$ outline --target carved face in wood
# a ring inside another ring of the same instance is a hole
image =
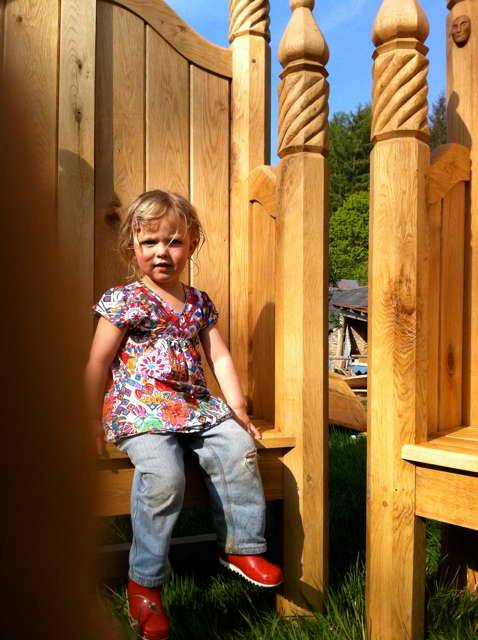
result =
[[[452,26],[452,36],[454,41],[459,47],[463,47],[468,41],[471,34],[471,22],[468,16],[463,15],[458,17],[453,21]]]

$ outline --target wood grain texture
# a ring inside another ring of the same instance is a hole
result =
[[[284,515],[288,526],[284,532],[284,564],[286,583],[278,601],[279,610],[284,613],[306,613],[309,608],[317,608],[322,605],[327,579],[327,529],[326,525],[327,461],[327,335],[327,249],[327,190],[326,186],[327,162],[322,156],[314,154],[298,154],[281,159],[278,181],[278,199],[276,281],[276,427],[285,434],[296,435],[296,447],[283,458],[286,469],[284,479]]]
[[[440,292],[439,374],[438,391],[439,408],[438,429],[443,430],[462,424],[462,386],[463,364],[463,330],[464,284],[465,183],[457,183],[446,196],[443,203]]]
[[[187,198],[189,194],[189,64],[166,41],[147,26],[146,34],[146,189],[161,189],[177,192]]]
[[[471,166],[475,168],[478,164],[478,97],[476,89],[478,81],[478,40],[476,36],[476,27],[478,23],[478,4],[473,0],[463,0],[452,7],[447,20],[447,51],[448,69],[447,86],[448,108],[448,138],[449,142],[462,144],[470,149]],[[464,422],[470,424],[478,424],[478,370],[476,366],[478,359],[478,343],[476,339],[478,331],[478,182],[475,169],[472,169],[471,182],[467,192],[467,200],[465,242],[466,251],[465,260],[464,363],[463,393],[464,397]],[[469,16],[472,26],[472,34],[466,46],[460,47],[456,46],[451,35],[453,20],[462,15]]]
[[[114,0],[115,4],[119,5],[133,12],[162,36],[172,47],[193,64],[230,79],[232,72],[231,54],[230,50],[213,44],[203,38],[186,23],[162,0]]]
[[[191,199],[197,208],[207,239],[204,245],[194,256],[190,277],[191,285],[207,291],[220,313],[218,326],[225,340],[229,342],[229,200],[229,82],[195,67],[191,67],[191,188]],[[208,370],[207,375],[208,385],[214,393],[219,393],[218,385]]]
[[[401,460],[401,445],[427,439],[427,313],[426,299],[428,271],[425,239],[427,228],[426,180],[429,166],[429,148],[422,142],[412,138],[399,138],[377,143],[372,153],[371,200],[371,238],[372,250],[369,274],[373,289],[369,293],[369,340],[370,344],[369,385],[367,541],[367,621],[370,639],[381,640],[385,637],[395,640],[421,638],[423,631],[424,579],[424,524],[415,517],[415,492],[414,467]]]
[[[256,35],[261,36],[268,40],[270,39],[270,19],[269,14],[270,6],[268,0],[230,0],[230,19],[229,38],[230,42],[242,35]]]
[[[402,458],[414,462],[422,463],[464,471],[478,472],[478,428],[460,426],[450,429],[430,434],[427,440],[422,443],[402,446]]]
[[[249,287],[249,307],[248,311],[249,327],[250,361],[248,378],[250,386],[248,395],[251,401],[251,410],[252,414],[274,422],[274,401],[275,397],[274,386],[275,364],[275,315],[274,311],[275,291],[275,256],[276,244],[275,221],[258,202],[251,202],[250,207],[249,272],[250,276]]]
[[[328,405],[328,423],[338,425],[350,428],[357,431],[364,432],[367,430],[367,416],[365,408],[346,382],[341,375],[330,372],[328,374],[328,394],[329,398]]]
[[[249,202],[252,203],[258,202],[268,215],[275,219],[277,215],[276,210],[276,195],[277,167],[273,167],[269,165],[262,165],[253,170],[249,177]]]
[[[0,70],[3,70],[4,51],[5,33],[5,16],[6,2],[2,2],[0,5]]]
[[[416,513],[422,517],[471,529],[478,530],[478,511],[476,507],[476,497],[478,493],[478,473],[456,473],[446,470],[440,470],[418,466],[416,472]]]
[[[468,148],[462,145],[450,143],[440,146],[433,154],[429,174],[428,197],[429,204],[432,205],[443,199],[448,192],[459,182],[466,182],[470,180],[471,175],[470,156],[470,152]]]
[[[427,233],[425,239],[429,270],[427,300],[428,313],[427,346],[428,369],[427,382],[428,389],[427,396],[428,417],[427,422],[429,433],[437,431],[439,423],[439,398],[438,394],[439,382],[439,352],[440,336],[441,274],[442,233],[443,211],[443,201],[439,200],[428,206]]]
[[[292,14],[279,47],[279,59],[283,67],[279,92],[279,164],[277,184],[276,305],[276,398],[275,409],[276,429],[296,436],[296,447],[284,457],[284,516],[288,526],[284,532],[284,588],[277,601],[278,610],[287,615],[298,613],[303,614],[323,606],[328,577],[327,551],[328,383],[327,367],[328,355],[328,165],[326,161],[328,129],[328,92],[325,82],[328,47],[311,12],[314,2],[290,2]]]
[[[98,5],[97,24],[96,104],[95,161],[96,208],[95,229],[95,298],[106,289],[124,283],[127,273],[127,268],[120,259],[117,249],[117,239],[122,210],[145,189],[145,169],[144,165],[145,145],[144,137],[145,75],[145,35],[144,24],[139,18],[119,7],[100,1]]]
[[[250,388],[249,369],[250,356],[248,311],[249,307],[249,297],[248,290],[250,278],[249,272],[250,240],[248,187],[249,175],[255,168],[269,162],[270,144],[269,117],[270,105],[270,48],[264,37],[249,35],[242,35],[234,39],[232,44],[233,60],[233,79],[231,87],[231,186],[230,204],[231,210],[230,230],[231,246],[230,269],[231,297],[231,351],[241,382],[243,390],[247,394]]]
[[[3,60],[4,67],[8,73],[21,79],[24,101],[16,106],[18,120],[24,123],[30,137],[31,151],[30,161],[37,171],[37,177],[44,209],[51,217],[44,220],[45,224],[55,224],[56,218],[57,171],[58,65],[59,17],[59,0],[14,0],[4,6],[4,27]]]
[[[80,364],[86,361],[92,333],[92,318],[90,310],[93,300],[94,258],[94,133],[96,0],[63,0],[61,8],[60,43],[58,138],[58,234],[61,250],[61,264],[59,268],[63,277],[75,292],[75,304],[71,311],[71,326],[77,326],[76,337],[72,344]]]

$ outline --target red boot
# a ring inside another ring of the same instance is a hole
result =
[[[235,555],[222,553],[219,558],[219,562],[224,566],[243,577],[250,582],[261,587],[275,587],[282,583],[283,577],[281,568],[265,559],[262,555]]]
[[[128,596],[130,620],[131,625],[136,628],[140,636],[145,640],[167,640],[169,633],[169,624],[162,605],[160,592],[160,588],[150,588],[140,585],[132,580],[128,580]]]

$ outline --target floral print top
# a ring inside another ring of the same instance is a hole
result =
[[[93,309],[117,327],[129,329],[112,364],[112,378],[105,395],[103,410],[103,424],[108,442],[116,442],[124,438],[147,432],[163,433],[172,432],[197,432],[214,425],[231,416],[231,410],[222,399],[211,394],[207,388],[201,360],[199,332],[217,322],[218,312],[206,292],[185,285],[185,304],[183,310],[179,313],[140,280],[127,285],[113,288],[105,292]]]

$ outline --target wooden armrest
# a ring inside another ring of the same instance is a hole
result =
[[[442,432],[431,434],[426,442],[414,445],[410,444],[402,446],[402,458],[408,461],[467,472],[478,473],[478,427],[466,426],[462,426]]]

